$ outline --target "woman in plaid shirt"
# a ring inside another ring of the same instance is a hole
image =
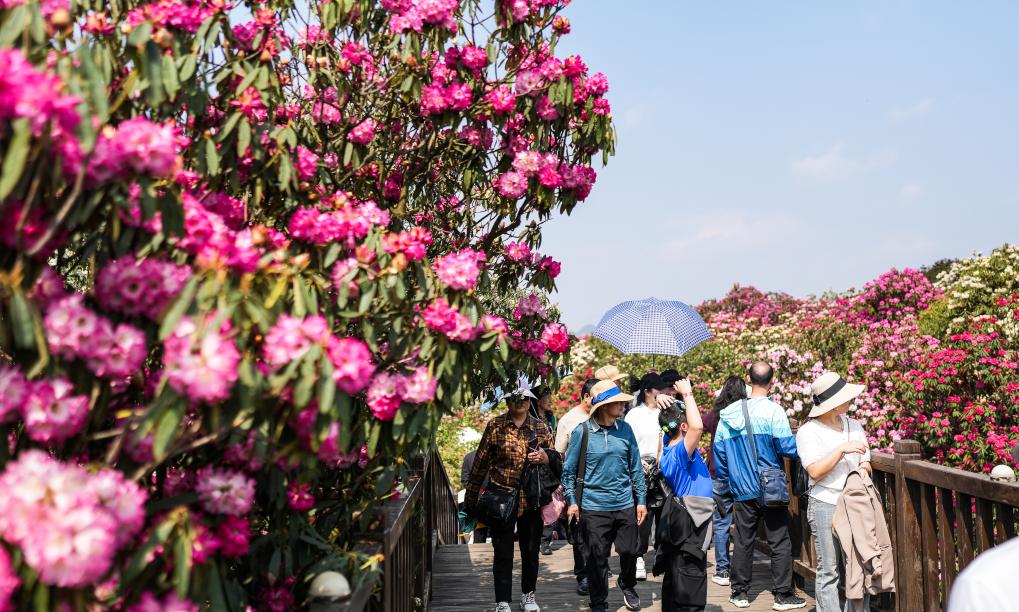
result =
[[[545,422],[529,414],[530,399],[535,397],[522,379],[519,385],[507,398],[508,412],[491,420],[487,425],[475,457],[465,495],[465,505],[469,512],[476,506],[482,485],[487,477],[489,488],[508,491],[519,490],[521,486],[521,477],[526,464],[537,465],[561,464],[561,457],[553,448],[553,433]],[[496,612],[511,612],[514,527],[518,535],[522,566],[521,584],[522,592],[521,608],[525,612],[541,612],[534,598],[538,569],[539,547],[543,525],[540,509],[527,509],[525,496],[520,493],[516,520],[503,528],[490,528],[494,551],[493,573],[497,605]]]

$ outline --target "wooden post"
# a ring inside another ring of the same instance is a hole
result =
[[[895,486],[898,505],[895,529],[899,548],[896,552],[896,607],[899,612],[910,612],[924,609],[924,594],[923,569],[921,561],[922,543],[922,536],[920,527],[921,489],[920,483],[907,481],[902,468],[906,462],[921,459],[919,442],[911,440],[899,440],[894,443],[896,478]]]

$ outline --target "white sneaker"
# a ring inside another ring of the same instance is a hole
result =
[[[644,558],[639,556],[636,561],[636,579],[639,581],[647,581],[647,573]]]
[[[498,602],[494,611],[495,612],[512,612],[512,608],[508,602]]]
[[[728,571],[722,571],[714,574],[711,579],[713,583],[723,586],[730,586],[730,576]]]
[[[536,602],[534,591],[523,594],[520,604],[520,607],[523,612],[540,612],[540,608]]]

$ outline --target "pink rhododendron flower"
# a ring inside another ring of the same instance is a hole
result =
[[[511,199],[518,199],[524,195],[527,191],[528,185],[527,177],[516,171],[509,171],[499,176],[495,185],[496,191],[502,196]]]
[[[387,226],[390,218],[387,212],[378,208],[371,200],[359,204],[345,198],[336,209],[327,212],[314,208],[300,208],[292,216],[289,223],[290,234],[295,238],[312,244],[323,245],[335,242],[346,242],[352,244],[352,240],[364,238],[373,226]]]
[[[401,404],[400,389],[402,381],[400,376],[384,372],[380,372],[373,377],[366,394],[366,402],[373,415],[381,421],[392,421]]]
[[[363,121],[353,128],[347,136],[348,140],[353,143],[365,145],[371,142],[375,136],[376,122],[370,118]]]
[[[300,180],[311,180],[315,175],[317,171],[317,166],[319,157],[309,149],[300,144],[296,150],[296,162],[295,166]]]
[[[433,239],[431,233],[424,227],[412,227],[411,229],[397,233],[386,233],[383,238],[383,246],[385,251],[390,254],[403,253],[411,261],[420,261],[426,254],[427,247],[431,244]]]
[[[292,576],[284,580],[278,581],[272,585],[268,585],[259,591],[259,598],[262,604],[268,612],[290,612],[299,608],[296,603],[293,591],[294,584],[296,583],[296,578]]]
[[[516,153],[512,165],[514,169],[521,174],[528,177],[536,174],[543,165],[543,157],[539,152],[532,150],[524,150]]]
[[[172,176],[175,170],[177,154],[174,127],[169,123],[162,124],[153,122],[144,117],[136,117],[125,121],[115,128],[108,126],[100,133],[89,166],[89,175],[98,182],[105,182],[117,177],[126,178],[139,173],[159,178]]]
[[[132,256],[125,256],[108,262],[98,272],[94,289],[97,301],[103,308],[134,316],[144,316],[156,321],[181,291],[191,275],[190,268],[154,259],[137,260]]]
[[[201,330],[191,317],[183,317],[172,334],[164,342],[164,356],[165,374],[168,384],[175,390],[196,401],[215,403],[223,401],[228,397],[238,376],[237,366],[240,360],[240,354],[234,343],[227,335],[227,322],[223,323],[219,329],[214,329],[211,324],[216,316],[212,314]]]
[[[64,286],[63,281],[57,273],[50,267],[46,266],[41,270],[40,274],[28,295],[29,298],[44,311],[45,311],[54,303],[67,295]]]
[[[0,537],[20,548],[26,563],[38,572],[40,580],[45,584],[73,588],[92,584],[108,572],[119,542],[131,541],[140,522],[133,517],[145,502],[145,493],[140,487],[104,470],[93,476],[80,467],[59,462],[40,450],[30,449],[22,452],[16,460],[9,463],[0,478],[0,488],[5,491],[5,510],[0,515]],[[112,505],[100,493],[109,491],[109,483],[115,483],[118,495],[125,498]]]
[[[324,317],[317,315],[301,319],[283,313],[266,335],[263,345],[263,356],[267,364],[274,367],[279,367],[300,359],[309,348],[315,343],[324,343],[331,335],[327,322]]]
[[[541,259],[538,265],[538,269],[547,273],[553,279],[559,275],[561,271],[561,263],[547,256]]]
[[[481,317],[481,327],[488,332],[494,332],[500,335],[505,335],[509,333],[509,329],[505,321],[500,317],[494,315],[486,314]]]
[[[211,513],[233,516],[240,516],[246,514],[251,508],[255,493],[255,481],[239,471],[231,469],[222,469],[208,466],[198,471],[195,489],[204,508]]]
[[[234,558],[242,556],[248,552],[251,537],[250,524],[245,517],[230,515],[225,518],[216,531],[216,538],[219,550],[224,558]]]
[[[33,381],[29,383],[29,392],[22,407],[22,413],[27,434],[31,439],[42,443],[61,442],[79,433],[84,426],[89,412],[89,400],[87,396],[74,394],[74,387],[66,378],[58,377],[53,379]]]
[[[13,595],[20,585],[21,581],[19,577],[12,567],[9,556],[3,546],[0,546],[0,612],[13,612],[14,608],[11,602]]]
[[[535,316],[543,318],[547,316],[547,312],[540,298],[535,294],[531,293],[520,300],[515,313],[521,316]]]
[[[532,255],[530,248],[525,243],[514,242],[506,245],[505,250],[505,254],[508,259],[515,262],[529,261]]]
[[[505,85],[499,85],[486,94],[485,99],[492,107],[494,114],[504,114],[512,112],[515,108],[516,104],[516,96],[511,88]]]
[[[460,251],[446,255],[437,259],[433,265],[433,269],[441,282],[450,289],[465,291],[474,288],[481,270],[481,264],[485,261],[486,257],[484,253],[470,249],[465,249]]]
[[[400,382],[399,393],[403,400],[409,403],[416,404],[423,404],[433,401],[437,386],[437,380],[430,373],[426,366],[419,366],[409,376],[404,376]]]
[[[0,365],[0,423],[5,423],[18,417],[31,392],[31,383],[26,380],[20,370],[15,366]]]
[[[541,340],[547,347],[551,351],[555,353],[563,353],[569,351],[569,335],[565,326],[558,323],[550,323],[545,326],[541,336]]]
[[[288,484],[287,494],[288,504],[295,512],[305,512],[313,508],[316,500],[310,491],[311,487],[308,484],[295,481]]]
[[[128,13],[126,20],[128,26],[133,27],[147,21],[160,26],[176,29],[194,34],[206,19],[218,12],[217,4],[191,0],[157,0],[151,3],[134,9]]]
[[[342,338],[331,337],[326,343],[326,353],[334,368],[333,377],[338,387],[348,394],[358,393],[368,385],[375,370],[372,360],[372,355],[367,345],[358,339],[346,337]]]
[[[554,166],[549,165],[542,168],[538,174],[538,181],[545,187],[551,189],[557,189],[562,183],[562,177]]]

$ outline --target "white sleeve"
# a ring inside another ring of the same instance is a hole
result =
[[[861,458],[861,462],[871,462],[871,453],[867,435],[860,422],[854,419],[850,419],[850,430],[855,438],[863,442],[868,448]]]
[[[997,588],[978,580],[973,572],[963,572],[953,584],[946,612],[989,612],[993,610],[1005,610],[1009,609],[1010,602],[1005,600],[1004,594],[996,592]]]
[[[805,468],[824,457],[827,453],[821,446],[820,441],[817,435],[813,433],[813,427],[805,425],[799,429],[796,435],[796,442],[797,452],[800,458],[801,463]]]

